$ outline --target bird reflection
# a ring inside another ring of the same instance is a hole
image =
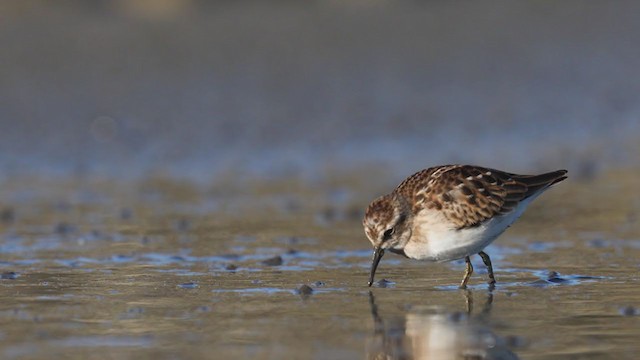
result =
[[[491,290],[487,295],[481,310],[473,316],[474,308],[473,293],[468,290],[463,293],[467,306],[464,312],[452,312],[421,311],[417,309],[408,310],[403,316],[385,317],[380,315],[373,293],[369,291],[369,299],[374,325],[374,334],[367,345],[367,359],[425,359],[436,360],[459,359],[518,359],[518,356],[509,350],[504,340],[492,332],[485,321],[491,310],[493,296]]]

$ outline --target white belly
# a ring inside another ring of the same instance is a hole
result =
[[[404,250],[407,257],[420,260],[439,261],[448,261],[463,258],[480,252],[510,226],[522,213],[533,198],[529,198],[519,204],[515,210],[505,215],[493,218],[476,227],[459,230],[454,229],[438,211],[432,210],[417,215],[414,221],[414,232],[409,242],[405,245]]]

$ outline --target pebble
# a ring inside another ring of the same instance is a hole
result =
[[[627,306],[620,309],[620,314],[624,316],[632,316],[639,315],[640,313],[637,309],[632,306]]]
[[[262,264],[269,266],[279,266],[283,264],[283,260],[281,256],[276,256],[262,261]]]
[[[567,280],[560,277],[559,273],[558,273],[555,271],[550,271],[547,277],[547,281],[554,283],[562,283],[567,281]]]
[[[74,226],[64,222],[60,222],[55,226],[54,231],[56,233],[60,235],[66,235],[74,231],[75,230]]]
[[[300,295],[306,296],[310,295],[315,291],[311,287],[305,284],[302,284],[297,290],[296,288],[296,293]]]
[[[204,306],[198,306],[200,307],[196,308],[196,312],[200,312],[204,313],[209,312],[211,311],[211,307],[206,305],[202,305]]]
[[[184,232],[190,229],[190,224],[188,220],[184,218],[182,218],[178,220],[176,226],[177,230],[180,231]]]
[[[193,289],[198,288],[198,284],[194,282],[186,282],[188,283],[179,284],[178,287],[185,289]]]
[[[609,245],[607,241],[603,239],[597,238],[599,239],[594,239],[588,242],[588,244],[590,247],[597,248],[604,248],[608,246]]]
[[[0,213],[0,219],[5,223],[9,223],[13,222],[15,218],[15,214],[13,209],[11,208],[4,208]]]
[[[1,274],[0,275],[0,279],[5,279],[12,280],[16,279],[19,275],[15,272],[11,271],[12,272],[5,272]]]
[[[131,209],[127,208],[123,208],[120,212],[120,218],[123,220],[129,220],[131,219],[133,215],[133,211]]]

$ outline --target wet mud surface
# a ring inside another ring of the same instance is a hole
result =
[[[482,358],[499,359],[634,358],[640,350],[640,275],[640,201],[633,192],[634,176],[622,173],[614,184],[606,176],[589,183],[574,182],[551,190],[535,202],[522,219],[486,250],[492,257],[498,282],[494,289],[486,285],[486,272],[480,258],[472,258],[476,270],[467,291],[456,289],[464,269],[464,262],[422,263],[390,254],[381,261],[375,285],[367,287],[371,250],[361,228],[359,212],[376,192],[347,180],[310,188],[302,184],[254,184],[249,191],[230,190],[162,179],[128,184],[93,181],[23,181],[5,184],[3,189],[2,234],[0,265],[0,357],[6,359],[61,358],[299,358],[399,358],[432,359]]]

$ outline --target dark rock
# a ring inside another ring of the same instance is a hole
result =
[[[606,240],[602,239],[594,239],[588,242],[589,246],[595,248],[604,248],[608,246],[609,246],[609,244]]]
[[[283,264],[283,260],[281,256],[277,256],[270,258],[263,261],[262,260],[262,264],[269,266],[279,266]]]
[[[311,287],[305,284],[302,284],[297,290],[296,288],[296,293],[300,295],[306,296],[311,295],[314,291]]]
[[[64,222],[59,222],[54,229],[54,232],[60,235],[66,235],[74,231],[75,230],[74,226]]]
[[[528,345],[528,344],[527,340],[523,337],[514,335],[509,335],[504,338],[506,346],[510,348],[522,348]]]
[[[225,269],[229,271],[233,271],[237,270],[237,266],[234,264],[230,264],[226,265]]]
[[[338,215],[338,214],[337,210],[331,207],[327,207],[322,211],[320,215],[323,220],[327,222],[332,222],[336,220]]]
[[[198,288],[198,284],[194,282],[186,282],[188,283],[179,284],[178,287],[185,289],[193,289]]]
[[[120,218],[123,220],[129,220],[132,218],[133,212],[131,209],[127,208],[123,208],[120,212]]]
[[[11,271],[12,272],[5,272],[1,274],[0,275],[0,279],[5,279],[12,280],[16,279],[19,275],[15,272]]]
[[[180,219],[179,219],[176,225],[177,230],[180,231],[186,231],[189,229],[190,225],[189,221],[187,219],[183,218],[182,218]]]
[[[0,218],[3,223],[12,223],[15,219],[15,214],[13,209],[11,208],[4,208],[0,213]]]
[[[554,271],[550,271],[547,277],[547,281],[551,282],[552,283],[562,283],[567,281],[567,280],[560,277],[559,273],[558,273]]]
[[[196,308],[196,312],[200,312],[204,313],[209,312],[211,311],[211,307],[206,305],[202,305],[204,306],[198,306],[200,307]]]
[[[620,309],[620,311],[621,315],[626,316],[634,316],[639,314],[640,312],[632,306],[627,306]]]

